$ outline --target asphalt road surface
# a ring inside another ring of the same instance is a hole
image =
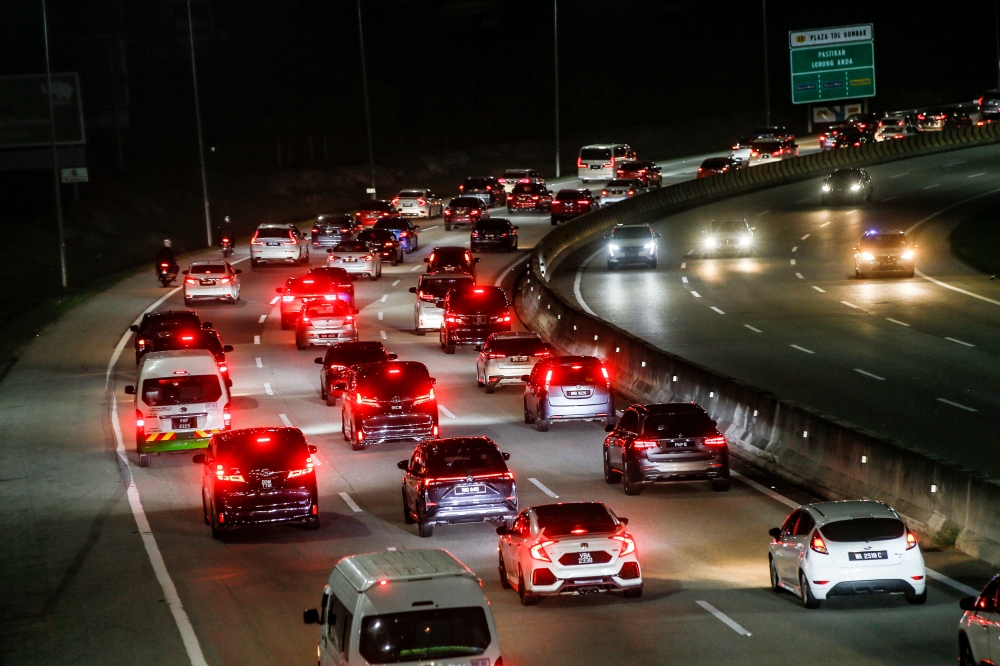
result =
[[[439,221],[424,222],[420,250],[373,282],[357,282],[361,339],[380,339],[403,359],[425,362],[438,381],[442,436],[488,435],[510,454],[522,507],[559,500],[600,500],[630,519],[645,577],[645,595],[635,601],[612,595],[546,599],[539,607],[521,608],[513,591],[501,590],[496,571],[496,536],[492,524],[438,527],[428,540],[402,522],[398,461],[410,455],[413,444],[391,443],[353,453],[340,436],[340,411],[319,400],[317,351],[296,351],[292,331],[280,331],[274,289],[305,268],[244,269],[242,299],[237,305],[205,304],[196,308],[236,350],[228,356],[234,384],[233,427],[293,424],[316,445],[322,529],[312,533],[290,526],[242,530],[219,542],[201,520],[200,469],[187,454],[155,456],[149,468],[138,468],[133,442],[132,400],[121,391],[136,373],[126,326],[166,293],[147,272],[134,276],[69,313],[33,342],[0,385],[0,495],[4,539],[0,542],[0,652],[4,664],[310,664],[315,660],[317,629],[301,624],[301,610],[316,605],[331,567],[344,555],[389,549],[447,548],[480,575],[492,604],[507,665],[617,663],[650,664],[772,663],[792,649],[819,664],[943,664],[955,658],[959,589],[933,581],[926,606],[910,606],[900,597],[834,599],[818,611],[807,611],[790,595],[770,592],[767,567],[768,529],[779,524],[803,494],[745,470],[726,494],[699,483],[652,487],[636,498],[603,481],[600,453],[604,432],[598,424],[559,424],[544,434],[522,423],[520,389],[506,386],[489,396],[475,385],[474,350],[443,354],[434,335],[413,335],[411,287],[424,267],[421,259],[435,245],[467,243],[468,231],[445,232]],[[686,249],[665,236],[665,246],[679,253],[673,266],[635,280],[588,270],[584,293],[598,311],[618,306],[597,300],[596,280],[616,280],[623,303],[636,303],[635,289],[664,280],[641,297],[656,303],[700,303],[728,292],[705,279],[701,301],[670,284]],[[980,585],[990,569],[954,553],[927,553],[929,566],[972,585]],[[491,284],[527,254],[481,254],[480,280]],[[551,228],[547,216],[518,215],[524,251]],[[116,401],[125,449],[119,459],[112,418]],[[778,303],[793,289],[809,289],[794,278],[781,283]],[[184,307],[179,293],[172,293],[158,308]],[[757,273],[721,274],[747,283],[769,273]],[[918,318],[909,317],[907,334],[924,336]],[[737,310],[717,319],[736,327]],[[774,335],[761,317],[747,320]],[[117,344],[126,351],[109,367]],[[877,197],[887,194],[878,177]]]

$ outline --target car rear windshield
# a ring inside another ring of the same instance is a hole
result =
[[[494,231],[509,231],[509,223],[507,220],[500,218],[490,219],[480,221],[476,223],[475,228],[476,231],[483,231],[487,230]]]
[[[425,191],[421,190],[403,190],[397,195],[401,198],[423,198],[425,195]]]
[[[715,425],[706,413],[654,413],[647,416],[643,424],[642,435],[658,438],[693,437],[703,437],[715,434]]]
[[[427,458],[426,464],[428,474],[435,476],[462,476],[481,474],[494,474],[506,472],[507,466],[499,450],[479,442],[474,442],[470,444],[452,444],[431,449]]]
[[[530,170],[506,170],[503,175],[504,178],[511,179],[515,179],[532,177]]]
[[[481,200],[477,198],[469,197],[456,197],[449,202],[449,206],[454,207],[479,207]]]
[[[301,432],[296,429],[255,430],[220,436],[217,441],[217,455],[226,464],[238,468],[244,473],[254,470],[266,469],[274,471],[297,469],[304,469],[309,456],[306,442]]]
[[[149,406],[164,406],[215,402],[219,400],[222,394],[222,388],[218,377],[214,375],[192,375],[188,376],[176,376],[165,378],[151,378],[143,381],[142,390],[142,401]]]
[[[347,243],[340,243],[334,248],[334,251],[353,253],[362,252],[367,252],[368,248],[366,244],[359,242],[351,242]]]
[[[489,347],[491,352],[504,353],[510,356],[524,356],[547,355],[548,351],[543,341],[538,338],[519,338],[501,338],[491,341]]]
[[[634,181],[627,179],[613,179],[608,181],[606,187],[611,188],[630,188],[636,185]]]
[[[458,291],[452,294],[449,301],[451,310],[459,312],[473,311],[496,312],[504,310],[508,305],[505,295],[501,288],[496,287],[492,288],[484,287],[482,288],[470,289]]]
[[[644,164],[636,162],[631,162],[623,164],[619,168],[626,172],[638,171],[647,167]]]
[[[383,218],[375,223],[374,228],[379,229],[392,230],[409,229],[409,224],[407,221],[397,218]]]
[[[206,349],[218,358],[224,353],[220,339],[210,331],[195,331],[187,334],[181,332],[171,335],[156,335],[151,338],[152,347],[151,351],[156,352],[189,349]]]
[[[867,517],[831,522],[821,527],[821,532],[826,539],[833,542],[847,542],[880,541],[895,539],[903,536],[905,532],[905,527],[901,520],[893,518],[881,518]]]
[[[647,227],[619,227],[612,230],[612,238],[618,240],[632,240],[647,239],[652,237],[651,229]]]
[[[396,396],[412,398],[419,393],[425,393],[429,387],[429,377],[426,367],[418,363],[411,362],[407,363],[381,363],[364,367],[359,374],[358,388],[366,396],[371,395],[376,398],[383,399],[391,398]]]
[[[193,313],[179,313],[177,314],[158,316],[151,316],[143,320],[141,330],[145,333],[183,327],[189,327],[195,329],[201,329],[201,324],[197,315]]]
[[[525,184],[518,184],[514,186],[512,192],[516,194],[543,194],[545,189],[541,184],[533,183],[527,183]]]
[[[586,192],[582,190],[577,190],[562,190],[556,195],[556,199],[561,200],[559,201],[576,200],[586,196]]]
[[[370,664],[388,664],[406,662],[426,662],[482,655],[491,644],[490,630],[482,607],[467,607],[442,608],[367,616],[362,621],[359,649],[361,656]]]
[[[395,236],[389,229],[380,229],[372,228],[360,233],[357,237],[357,241],[370,242],[390,242],[396,240]]]
[[[345,269],[337,267],[317,267],[309,271],[310,274],[318,276],[328,279],[334,282],[343,282],[350,283],[351,281],[350,275],[347,273]]]
[[[286,227],[269,227],[267,228],[259,228],[256,233],[257,238],[290,238],[290,230]]]
[[[286,288],[290,294],[299,295],[318,293],[322,293],[328,290],[333,285],[328,279],[317,276],[310,278],[306,277],[300,278],[293,278],[289,283]]]
[[[189,273],[192,274],[223,274],[227,271],[225,265],[219,264],[218,265],[210,264],[196,265],[191,266]]]
[[[905,120],[901,118],[894,118],[888,117],[884,118],[880,121],[883,126],[901,126],[905,124]]]
[[[735,232],[746,231],[746,224],[742,221],[721,221],[712,223],[712,230],[716,232]]]
[[[352,313],[350,306],[344,301],[338,299],[333,301],[325,302],[318,304],[308,306],[305,313],[307,317],[336,317],[348,315]]]
[[[875,235],[866,237],[863,241],[863,245],[867,247],[884,248],[896,248],[905,247],[907,243],[904,235]]]
[[[553,373],[550,385],[592,385],[606,382],[601,365],[595,362],[583,362],[564,365],[558,365],[552,368]]]
[[[782,148],[782,144],[777,142],[754,142],[753,147],[760,151],[769,152],[776,152]]]
[[[345,346],[334,346],[328,350],[324,360],[324,364],[346,366],[377,362],[387,360],[385,349],[380,343],[356,343]]]
[[[608,148],[582,148],[580,154],[580,160],[603,160],[608,161],[611,157],[611,150]]]
[[[534,509],[539,527],[549,537],[567,536],[585,529],[587,533],[614,532],[617,528],[616,522],[605,506],[600,503],[564,503],[536,506]]]
[[[702,168],[716,169],[725,167],[729,165],[729,160],[724,158],[713,158],[704,160],[702,164]]]
[[[464,186],[468,189],[484,189],[491,184],[490,181],[484,178],[469,178],[464,181]]]
[[[474,283],[471,277],[462,277],[438,279],[422,277],[418,289],[421,293],[431,295],[437,298],[444,298],[450,288],[462,288],[468,286],[472,286]]]
[[[393,208],[391,202],[382,200],[372,200],[374,201],[364,202],[358,206],[358,211],[389,211]]]

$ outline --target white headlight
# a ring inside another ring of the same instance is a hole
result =
[[[825,192],[826,192],[830,191],[830,187],[829,184],[825,184],[822,186],[822,190]]]
[[[912,250],[908,250],[903,253],[902,258],[905,260],[912,259],[914,256],[914,251]]]
[[[710,247],[715,246],[716,242],[715,238],[710,236],[709,236],[704,239],[703,244],[706,246]]]
[[[651,241],[652,242],[649,242],[644,245],[645,249],[653,249],[655,245],[655,243]]]
[[[749,245],[751,243],[751,239],[749,235],[745,235],[739,241],[740,245],[745,246]]]
[[[860,190],[861,186],[859,183],[855,183],[850,186],[850,190],[852,191],[856,191]]]
[[[863,260],[868,261],[872,261],[874,260],[874,256],[872,254],[865,252],[864,251],[861,255]]]
[[[616,244],[610,244],[609,246],[609,250],[614,251],[616,251],[620,249],[620,247]]]

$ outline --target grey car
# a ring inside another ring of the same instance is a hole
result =
[[[749,226],[745,219],[712,221],[708,228],[702,231],[702,254],[706,257],[722,254],[733,254],[743,256],[749,256],[753,253],[755,228]]]
[[[608,371],[598,358],[590,356],[564,356],[546,359],[534,365],[531,374],[521,377],[526,382],[524,394],[524,419],[526,424],[535,424],[538,432],[546,432],[553,421],[569,421],[573,420],[602,421],[607,425],[615,425],[616,416]]]
[[[656,268],[658,256],[658,246],[657,239],[660,235],[653,232],[649,225],[619,225],[613,228],[608,244],[607,267],[610,271],[624,264],[643,264],[650,268]]]
[[[338,299],[333,301],[321,300],[311,301],[304,305],[296,322],[296,344],[299,350],[306,349],[313,345],[326,346],[343,342],[353,342],[358,340],[358,333],[355,318],[356,311],[345,301]]]
[[[870,177],[864,169],[858,168],[836,169],[823,183],[821,199],[823,204],[842,202],[847,203],[870,202],[872,197],[872,182]]]

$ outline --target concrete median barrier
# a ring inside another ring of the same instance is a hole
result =
[[[990,125],[957,132],[923,134],[914,138],[810,155],[722,176],[687,182],[651,193],[584,216],[556,230],[536,245],[531,262],[514,287],[517,312],[527,327],[538,332],[562,353],[598,356],[607,362],[618,395],[636,402],[696,401],[705,407],[726,435],[732,455],[829,499],[866,498],[882,500],[896,507],[923,537],[958,533],[957,545],[964,552],[1000,566],[1000,480],[954,465],[927,452],[864,430],[813,409],[743,383],[658,348],[608,322],[589,315],[561,297],[546,284],[562,261],[574,250],[601,235],[618,222],[650,221],[711,202],[821,175],[835,167],[870,165],[960,148],[1000,142],[1000,126]]]

